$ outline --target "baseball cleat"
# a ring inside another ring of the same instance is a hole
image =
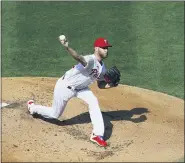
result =
[[[105,147],[107,146],[107,142],[104,140],[102,136],[99,136],[92,134],[90,138],[91,141],[96,143],[100,146]]]
[[[34,105],[34,101],[33,100],[29,100],[27,103],[28,108],[28,112],[31,114],[33,114],[30,109],[30,106],[33,105]]]

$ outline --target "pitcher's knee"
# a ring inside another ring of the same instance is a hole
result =
[[[50,114],[50,118],[57,119],[60,117],[60,114],[56,113],[57,112],[53,112]]]

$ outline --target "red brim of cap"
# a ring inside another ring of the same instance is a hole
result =
[[[112,47],[112,45],[108,44],[104,46],[98,46],[102,48],[107,47]]]

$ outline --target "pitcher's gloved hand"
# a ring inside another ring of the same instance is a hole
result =
[[[104,76],[105,81],[110,85],[110,86],[115,87],[119,84],[121,75],[119,70],[118,70],[116,66],[114,66],[108,70],[107,71]]]

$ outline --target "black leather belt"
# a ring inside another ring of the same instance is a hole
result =
[[[67,88],[73,90],[71,86],[67,86]],[[80,91],[82,89],[74,89],[74,91]]]
[[[72,89],[72,87],[71,86],[67,86],[68,89]]]
[[[71,86],[67,86],[67,88],[72,90],[72,87]],[[76,91],[80,91],[80,89],[73,89]],[[65,76],[65,74],[62,79],[63,81]]]

